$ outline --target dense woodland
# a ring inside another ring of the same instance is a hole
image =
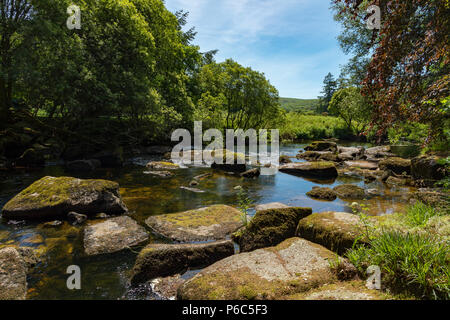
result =
[[[203,128],[280,128],[282,138],[291,140],[333,137],[377,141],[405,139],[443,151],[448,150],[449,132],[449,29],[450,5],[448,1],[377,1],[383,12],[381,30],[366,29],[366,9],[370,1],[338,0],[331,3],[337,21],[343,25],[343,31],[338,40],[342,48],[350,57],[349,65],[342,66],[342,74],[336,79],[329,73],[325,78],[322,96],[305,107],[296,108],[280,98],[277,90],[263,74],[232,60],[217,62],[214,57],[217,51],[203,52],[195,44],[195,30],[185,28],[188,17],[186,12],[169,13],[162,0],[77,0],[82,12],[82,29],[68,30],[66,8],[73,2],[68,0],[0,0],[0,154],[7,159],[23,158],[26,151],[30,159],[38,157],[37,150],[49,148],[67,158],[83,157],[83,153],[95,152],[108,148],[131,147],[169,143],[171,132],[176,128],[192,128],[194,120],[204,120]]]

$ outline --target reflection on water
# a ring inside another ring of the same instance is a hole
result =
[[[342,211],[351,212],[351,202],[338,199],[332,202],[318,201],[305,196],[316,185],[333,187],[345,183],[352,183],[367,189],[378,189],[381,195],[361,202],[368,205],[370,215],[388,214],[405,209],[407,202],[406,195],[410,188],[400,188],[388,189],[382,184],[376,181],[366,185],[361,177],[340,177],[334,181],[312,180],[280,173],[274,176],[261,176],[256,179],[245,179],[238,176],[217,171],[212,176],[202,179],[197,187],[205,193],[196,193],[179,187],[188,186],[192,178],[212,170],[208,168],[187,168],[176,170],[173,178],[164,178],[144,174],[145,168],[137,165],[131,165],[124,168],[99,170],[93,174],[78,175],[79,178],[103,178],[120,182],[122,196],[134,219],[143,224],[146,218],[153,215],[182,211],[215,204],[237,205],[237,192],[234,188],[239,185],[247,189],[249,196],[256,204],[274,202],[281,202],[291,206],[312,207],[314,212],[333,211]],[[29,276],[29,299],[111,299],[156,298],[148,293],[148,288],[144,288],[129,290],[127,283],[128,273],[133,264],[139,248],[112,255],[93,257],[84,257],[82,247],[82,228],[70,226],[66,223],[59,227],[44,227],[42,223],[7,222],[0,223],[0,247],[6,245],[16,245],[32,247],[44,258],[42,263],[37,266]],[[0,208],[4,205],[9,199],[34,181],[46,175],[58,176],[69,175],[62,167],[52,166],[44,169],[31,171],[0,172]],[[71,291],[66,288],[67,268],[71,264],[80,265],[82,273],[82,290]],[[280,147],[280,153],[294,157],[305,144],[291,144]],[[141,158],[137,161],[142,165],[155,158]],[[154,237],[149,241],[162,241]]]

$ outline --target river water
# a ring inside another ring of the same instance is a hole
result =
[[[248,190],[248,195],[256,204],[279,202],[292,206],[311,207],[313,212],[336,211],[351,212],[350,203],[339,199],[332,202],[319,201],[308,198],[305,194],[315,186],[333,187],[340,184],[349,183],[355,184],[367,189],[377,188],[383,195],[359,202],[369,206],[369,214],[376,215],[389,214],[403,210],[407,204],[407,195],[411,188],[388,188],[379,181],[365,185],[363,177],[340,177],[334,181],[314,181],[278,172],[276,176],[261,176],[256,179],[245,179],[215,171],[213,176],[201,181],[197,188],[206,192],[196,193],[179,187],[188,186],[193,177],[212,170],[208,168],[187,168],[177,170],[174,178],[163,178],[145,174],[145,167],[138,165],[147,163],[150,158],[137,158],[121,169],[100,169],[94,173],[76,176],[80,178],[99,178],[117,181],[120,185],[121,194],[133,218],[143,225],[146,218],[152,215],[178,212],[215,204],[225,204],[237,206],[237,192],[234,188],[239,185]],[[73,227],[66,223],[59,228],[44,228],[42,223],[0,220],[0,247],[7,245],[15,245],[35,248],[43,257],[42,262],[37,265],[28,276],[28,299],[157,299],[147,287],[135,289],[131,289],[128,284],[128,274],[133,265],[140,247],[116,254],[93,257],[87,257],[83,254],[82,239],[82,227]],[[43,169],[8,172],[0,172],[0,208],[16,194],[41,177],[74,175],[65,172],[63,166],[53,165]],[[67,277],[66,270],[69,265],[79,265],[82,273],[82,290],[68,290],[66,284]],[[289,144],[280,146],[280,153],[294,156],[307,144]],[[184,277],[189,277],[195,274],[196,270],[185,273]],[[165,241],[152,236],[150,242]]]

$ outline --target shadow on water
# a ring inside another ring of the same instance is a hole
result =
[[[370,207],[369,213],[375,215],[393,213],[404,209],[407,204],[406,194],[411,190],[407,188],[388,189],[379,182],[365,184],[362,178],[354,177],[340,177],[335,180],[325,180],[307,179],[282,173],[272,176],[261,176],[256,179],[246,179],[215,170],[212,176],[201,180],[197,187],[205,193],[197,193],[179,187],[188,187],[193,178],[204,173],[211,172],[210,168],[188,168],[176,170],[173,178],[165,178],[144,174],[145,168],[133,164],[120,169],[101,169],[92,174],[74,175],[79,178],[99,178],[113,180],[119,182],[123,199],[130,211],[130,215],[143,225],[149,216],[182,211],[215,204],[238,205],[236,186],[241,186],[248,190],[248,196],[257,204],[273,202],[280,202],[291,206],[312,207],[314,212],[335,211],[351,212],[351,201],[338,200],[331,202],[313,200],[305,195],[315,186],[325,186],[332,187],[345,183],[352,183],[367,189],[378,189],[382,195],[361,201]],[[129,272],[133,265],[139,248],[135,248],[117,254],[94,257],[86,257],[83,252],[82,241],[83,234],[82,227],[75,227],[65,223],[57,228],[44,228],[41,223],[10,222],[0,221],[0,247],[7,245],[32,246],[44,259],[29,275],[28,299],[155,299],[148,295],[148,288],[129,290],[127,279]],[[52,166],[37,170],[20,170],[13,172],[0,172],[0,207],[20,191],[36,180],[47,175],[56,176],[73,175],[66,172],[63,167]],[[79,265],[82,271],[82,290],[67,290],[66,283],[67,277],[66,270],[69,265]],[[292,144],[281,146],[280,153],[295,156],[306,144]],[[153,236],[151,242],[162,241]],[[185,276],[193,275],[196,271],[189,271]],[[140,159],[140,163],[145,163],[146,159]],[[250,215],[254,215],[254,210],[250,210]]]

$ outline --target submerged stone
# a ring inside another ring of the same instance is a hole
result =
[[[211,242],[203,244],[151,244],[147,246],[139,253],[132,271],[131,283],[134,284],[142,283],[155,278],[173,275],[184,271],[190,268],[198,268],[207,266],[217,261],[234,254],[234,246],[232,241],[228,240],[227,241]]]
[[[84,228],[84,247],[86,255],[96,255],[117,252],[127,248],[141,244],[150,238],[148,232],[134,220],[127,216],[121,216],[97,223],[94,223]]]
[[[69,177],[51,177],[47,176],[35,182],[12,199],[3,207],[2,216],[7,219],[50,219],[67,215],[70,211],[80,212],[91,215],[101,212],[112,214],[120,214],[125,213],[127,209],[123,202],[119,193],[119,185],[115,182],[104,180],[85,180]]]
[[[224,205],[213,205],[213,206],[176,213],[149,217],[146,221],[147,225],[158,234],[175,241],[184,242],[216,240],[220,240],[224,239],[233,232],[240,228],[244,224],[241,220],[242,215],[240,211],[232,207]]]
[[[310,289],[337,280],[330,267],[330,261],[336,260],[336,255],[321,246],[299,238],[291,238],[281,243],[275,247],[260,249],[231,256],[213,264],[203,270],[179,288],[177,297],[182,300],[243,300],[266,299],[283,299],[290,295]]]
[[[240,234],[234,238],[239,240],[239,243],[241,252],[246,252],[266,247],[274,246],[289,238],[294,237],[297,225],[300,220],[312,213],[312,209],[308,208],[288,207],[290,208],[272,209],[262,211],[258,211],[250,222],[248,226],[238,232]]]

